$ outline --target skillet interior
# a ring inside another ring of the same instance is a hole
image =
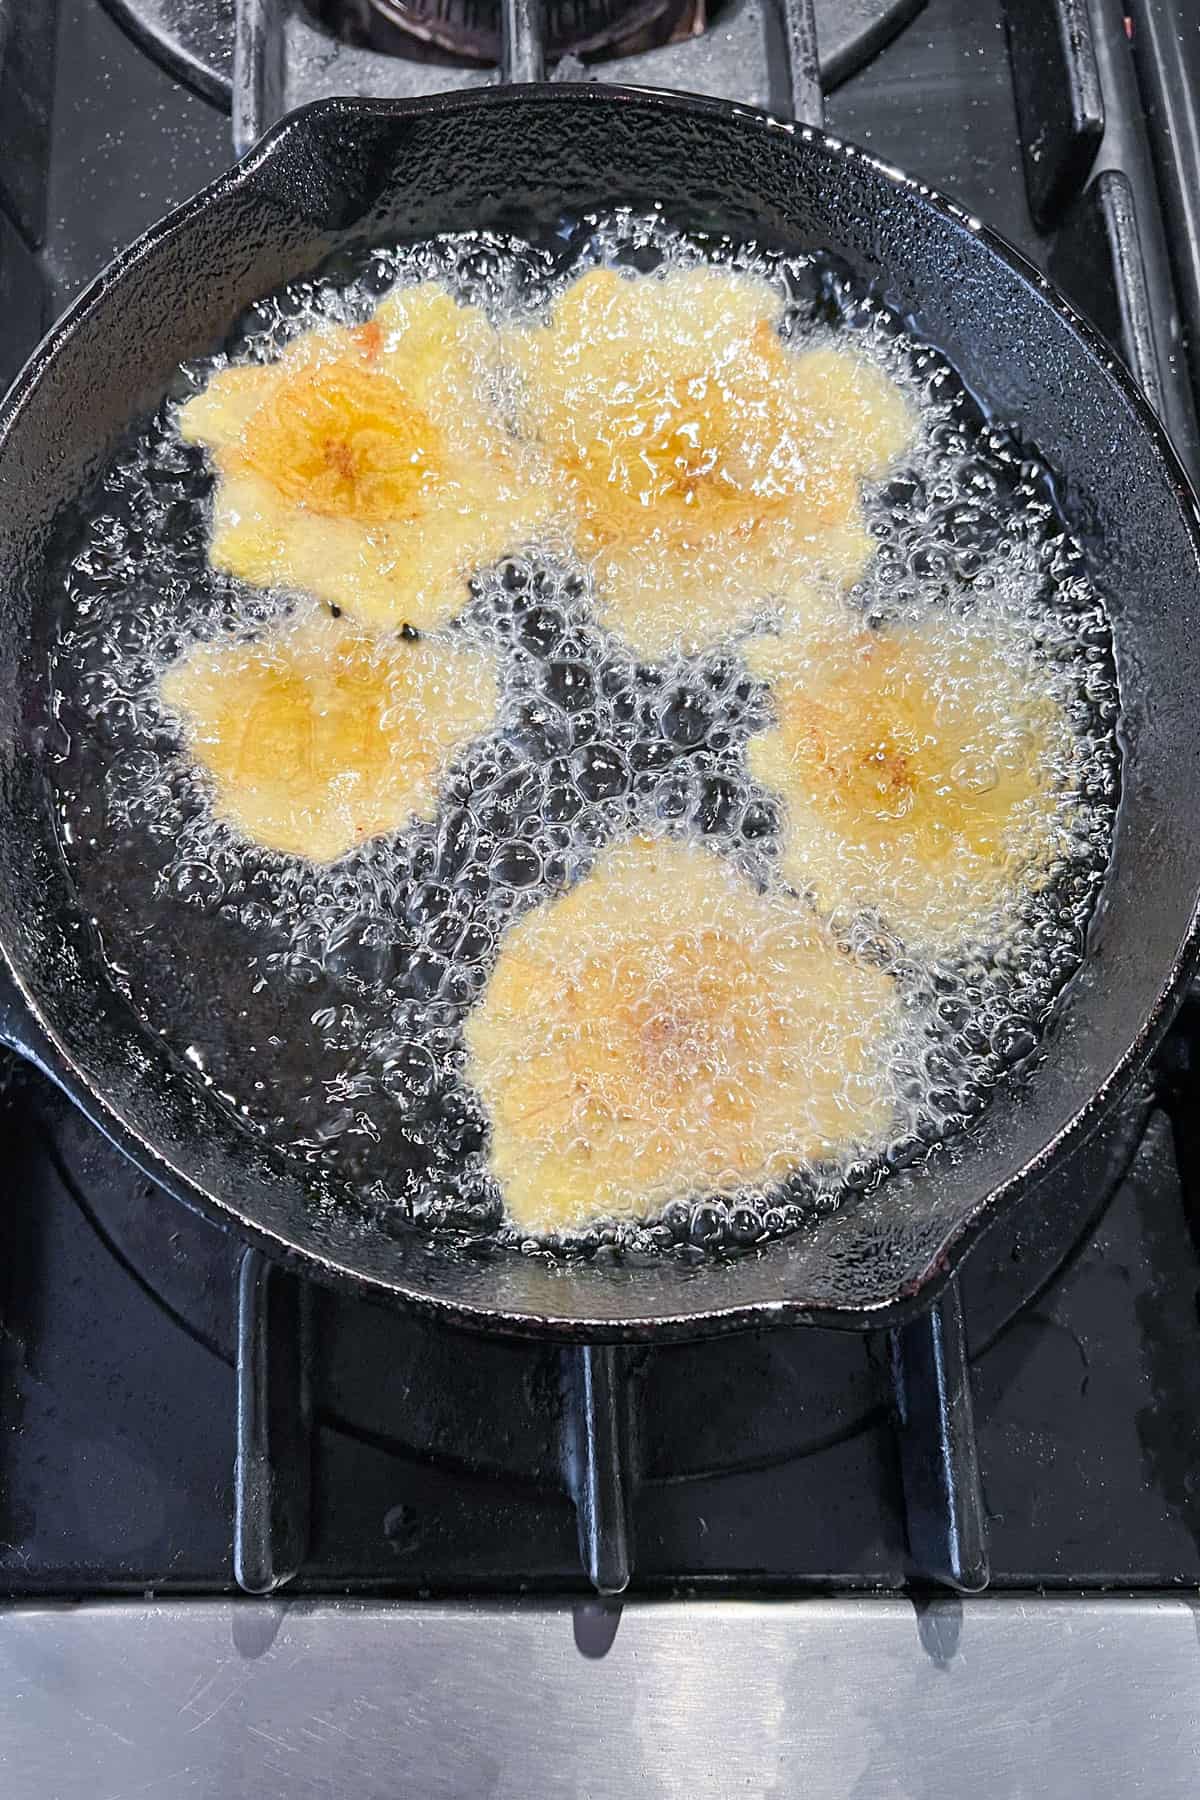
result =
[[[1194,714],[1194,645],[1200,620],[1200,544],[1193,500],[1150,415],[1097,340],[1079,332],[1035,276],[962,215],[858,153],[716,102],[558,85],[402,104],[332,100],[293,116],[233,172],[150,234],[107,271],[38,351],[5,406],[0,457],[0,940],[31,1018],[14,1029],[98,1123],[157,1178],[202,1210],[314,1272],[406,1298],[487,1327],[597,1337],[729,1330],[783,1314],[853,1327],[902,1315],[931,1294],[958,1252],[1102,1119],[1161,1029],[1192,957],[1200,850],[1200,723]],[[49,604],[43,570],[57,515],[101,468],[127,424],[156,405],[177,362],[213,347],[248,301],[310,271],[343,244],[509,223],[511,217],[657,200],[682,224],[835,251],[948,355],[968,384],[1045,453],[1111,608],[1125,708],[1124,788],[1112,864],[1085,968],[1073,981],[1034,1082],[1002,1099],[963,1143],[806,1231],[732,1265],[550,1266],[512,1254],[476,1255],[366,1229],[352,1214],[313,1213],[300,1177],[273,1162],[141,1027],[111,990],[60,863],[37,752]]]

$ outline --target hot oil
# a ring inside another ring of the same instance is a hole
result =
[[[66,568],[54,698],[68,745],[53,770],[66,857],[115,979],[142,1016],[257,1135],[312,1167],[315,1187],[367,1205],[387,1224],[508,1232],[486,1159],[487,1121],[465,1075],[464,1029],[511,927],[571,891],[606,849],[635,835],[706,845],[774,910],[785,902],[786,811],[777,793],[751,778],[746,746],[773,726],[772,693],[739,653],[745,634],[794,629],[795,608],[752,608],[718,647],[640,660],[613,630],[594,576],[558,528],[473,578],[471,598],[444,641],[496,663],[496,710],[449,756],[432,815],[320,864],[253,845],[218,813],[160,689],[164,672],[198,641],[253,658],[264,629],[307,629],[316,604],[300,593],[262,592],[210,569],[204,552],[212,476],[204,451],[179,441],[175,402],[204,386],[221,357],[183,372],[177,392],[113,463],[93,500]],[[687,1242],[734,1249],[788,1229],[970,1124],[1014,1065],[1031,1061],[1061,988],[1078,964],[1107,859],[1118,784],[1116,681],[1106,612],[1056,508],[1048,472],[997,423],[984,419],[946,365],[828,263],[685,239],[652,217],[577,221],[537,248],[477,235],[380,253],[256,306],[226,347],[232,361],[267,360],[314,322],[360,322],[395,282],[434,276],[505,324],[535,322],[582,268],[720,265],[769,280],[787,300],[782,332],[797,348],[843,343],[900,382],[919,421],[915,442],[888,476],[866,484],[863,517],[875,554],[844,595],[817,577],[808,618],[832,607],[843,630],[882,637],[935,621],[930,682],[962,683],[964,644],[998,643],[1027,693],[1070,724],[1047,740],[1038,827],[1047,841],[1032,877],[1013,846],[1013,879],[965,948],[934,942],[880,908],[823,907],[832,938],[896,984],[874,1082],[892,1106],[893,1127],[821,1155],[799,1141],[789,1177],[740,1189],[735,1154],[705,1190],[678,1196],[646,1225],[600,1222],[568,1240],[586,1250],[604,1239],[647,1251]],[[1020,707],[998,719],[999,745],[978,744],[955,778],[987,787],[994,757],[1025,728]],[[863,1117],[861,1071],[847,1078],[847,1118]],[[733,1038],[708,1031],[708,1057],[733,1056]]]

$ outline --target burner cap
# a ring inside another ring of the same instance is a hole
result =
[[[225,108],[230,106],[234,34],[234,0],[104,0],[130,35],[174,76]],[[822,76],[827,91],[861,66],[920,11],[926,0],[815,0]],[[428,32],[428,19],[464,7],[486,16],[494,45],[497,38],[498,0],[306,0],[316,15],[326,8],[354,16],[356,34],[392,32],[390,43],[376,45],[413,61],[464,60],[464,52],[442,49]],[[583,52],[595,55],[591,42],[603,28],[585,23],[618,15],[623,24],[661,31],[663,17],[670,15],[667,36],[675,29],[687,30],[701,0],[590,0],[548,0],[557,18],[579,13],[585,16]],[[346,52],[335,40],[329,44],[328,91],[354,92],[354,85],[337,85],[347,78],[338,57]],[[398,23],[401,13],[425,19],[427,35],[424,45],[409,24]],[[610,38],[612,50],[626,53],[625,42]],[[719,0],[711,0],[710,14],[716,14]]]
[[[415,46],[426,46],[457,59],[495,65],[500,59],[500,0],[326,0],[322,10],[328,23],[376,49],[413,55]],[[702,32],[706,22],[706,0],[546,0],[547,55],[553,60],[570,52],[580,56],[628,54]]]

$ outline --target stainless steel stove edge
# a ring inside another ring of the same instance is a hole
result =
[[[160,1600],[13,1607],[0,1611],[0,1783],[7,1800],[124,1800],[124,1796],[189,1796],[189,1800],[306,1800],[353,1793],[355,1800],[539,1800],[543,1796],[596,1797],[820,1796],[820,1800],[909,1800],[934,1793],[1086,1800],[1141,1795],[1192,1800],[1200,1779],[1200,1595],[1012,1595],[915,1603],[899,1598],[704,1600],[570,1605],[419,1602]]]

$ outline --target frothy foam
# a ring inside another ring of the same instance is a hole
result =
[[[834,936],[897,983],[903,1027],[886,1075],[896,1097],[892,1132],[868,1152],[801,1164],[769,1189],[684,1194],[648,1223],[598,1222],[568,1240],[586,1251],[604,1240],[642,1251],[687,1244],[734,1249],[782,1232],[964,1128],[1011,1068],[1033,1054],[1056,995],[1078,964],[1108,854],[1118,783],[1116,680],[1106,613],[1054,504],[1046,470],[999,425],[985,421],[937,352],[913,342],[880,305],[859,295],[830,263],[684,238],[658,218],[621,213],[582,222],[538,248],[480,234],[374,253],[253,307],[220,356],[195,366],[103,477],[64,575],[64,609],[54,660],[54,778],[65,853],[116,980],[142,1015],[256,1134],[386,1220],[513,1236],[487,1165],[487,1119],[466,1078],[465,1019],[486,985],[505,931],[534,907],[570,890],[603,849],[635,834],[704,841],[757,889],[783,892],[785,810],[777,792],[751,779],[746,745],[772,726],[771,690],[747,668],[736,637],[698,654],[643,663],[605,626],[591,568],[556,534],[480,572],[448,639],[495,657],[501,687],[495,723],[448,760],[434,816],[322,866],[254,846],[214,810],[210,783],[193,765],[160,692],[164,671],[197,641],[236,649],[314,604],[297,593],[260,591],[210,569],[205,556],[212,476],[204,451],[179,441],[174,409],[226,361],[266,360],[318,320],[359,323],[396,283],[436,277],[502,325],[535,321],[583,268],[720,265],[768,280],[784,299],[783,335],[800,345],[848,344],[902,385],[920,421],[916,442],[891,476],[865,488],[865,522],[877,549],[859,581],[833,603],[868,632],[917,630],[931,613],[1019,649],[1023,680],[1070,721],[1053,754],[1052,850],[1038,884],[1020,881],[969,948],[931,953],[878,909],[829,908]]]

